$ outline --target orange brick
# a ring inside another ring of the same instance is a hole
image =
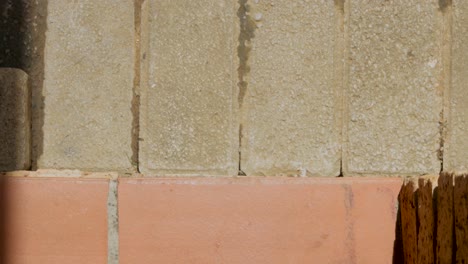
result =
[[[395,236],[396,208],[397,195],[401,184],[401,179],[325,178],[259,178],[242,177],[238,178],[189,178],[121,179],[119,187],[120,243],[120,263],[204,263],[296,263],[391,263]]]
[[[66,264],[98,264],[107,262],[107,207],[108,181],[104,179],[95,180],[90,179],[18,178],[3,178],[0,187],[0,210],[1,214],[0,231],[0,263],[17,264],[51,264],[55,263]]]

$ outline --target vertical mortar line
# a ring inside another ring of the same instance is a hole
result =
[[[109,190],[107,204],[107,211],[108,233],[108,264],[119,264],[119,230],[118,207],[118,179],[111,179],[109,182]]]
[[[140,58],[141,51],[141,12],[142,4],[144,0],[135,0],[134,5],[134,38],[135,43],[134,58],[134,68],[133,91],[133,95],[131,105],[131,109],[133,117],[132,124],[132,139],[131,143],[132,147],[132,152],[131,162],[136,172],[139,172],[139,152],[140,130],[140,95],[141,73],[141,56]]]
[[[147,94],[148,90],[149,74],[149,63],[148,63],[150,54],[149,52],[150,40],[150,17],[149,15],[151,7],[150,6],[150,1],[146,0],[136,0],[141,2],[139,7],[140,13],[140,49],[139,53],[140,69],[140,77],[139,90],[140,94],[139,115],[139,142],[143,141],[146,137],[145,128],[147,123],[147,114],[148,112],[146,108],[148,104],[148,98]],[[145,145],[139,143],[138,168],[138,172],[141,173],[144,169],[145,164],[144,157],[142,153],[145,153]]]
[[[347,49],[348,37],[347,38],[348,30],[346,22],[348,21],[349,11],[349,0],[334,0],[335,10],[335,22],[334,37],[335,41],[334,54],[334,81],[336,101],[335,114],[335,121],[339,124],[340,150],[340,168],[339,177],[343,177],[346,164],[344,159],[346,158],[344,145],[345,145],[347,133],[346,126],[346,114],[347,110],[345,97],[348,77],[347,65],[348,65],[346,57],[348,53]]]
[[[237,53],[239,61],[238,74],[238,86],[239,90],[238,101],[240,118],[239,119],[239,168],[238,175],[247,175],[242,170],[242,152],[243,126],[242,121],[245,111],[244,105],[243,105],[248,86],[247,77],[250,71],[250,67],[248,63],[251,47],[251,41],[254,37],[254,32],[256,28],[255,22],[252,19],[249,14],[249,8],[248,0],[239,0],[238,2],[239,8],[237,12],[240,28],[238,40],[239,42],[237,49]]]
[[[243,102],[245,94],[247,88],[247,84],[244,79],[244,68],[247,67],[247,63],[244,52],[245,52],[245,41],[242,36],[245,34],[245,30],[246,10],[247,0],[238,0],[239,8],[237,14],[239,18],[239,25],[240,27],[238,40],[239,42],[237,50],[237,54],[239,59],[238,76],[238,87],[239,91],[238,98],[239,123],[239,129],[238,133],[239,137],[238,154],[239,154],[238,161],[238,175],[246,175],[242,170],[242,150],[243,128],[243,115],[244,117],[243,108]]]
[[[439,153],[438,153],[441,164],[441,172],[444,171],[444,160],[446,159],[447,147],[449,147],[450,134],[448,130],[450,126],[451,108],[450,109],[451,95],[451,87],[452,73],[451,69],[452,59],[452,23],[453,17],[452,4],[452,0],[439,0],[439,9],[441,17],[441,44],[440,42],[441,47],[442,71],[442,80],[441,84],[443,88],[441,89],[443,100],[442,110],[440,115],[439,128],[440,134],[439,149]]]

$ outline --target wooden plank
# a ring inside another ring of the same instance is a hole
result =
[[[453,173],[442,173],[438,179],[438,183],[436,199],[437,211],[437,224],[436,247],[436,264],[450,264],[453,262],[454,242],[454,227],[453,194],[453,185],[454,177]]]
[[[403,185],[399,198],[400,205],[401,209],[402,233],[403,251],[404,259],[406,264],[413,264],[417,263],[417,207],[416,192],[418,187],[418,183],[416,178],[406,178]]]
[[[419,225],[418,226],[418,240],[417,245],[418,263],[425,264],[434,263],[434,241],[435,227],[434,214],[433,191],[437,184],[437,176],[425,176],[419,178],[418,182],[419,184],[419,188],[417,192],[417,217]]]
[[[454,199],[455,225],[456,249],[456,263],[468,263],[468,175],[455,175]]]

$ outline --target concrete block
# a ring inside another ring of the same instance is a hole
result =
[[[350,2],[349,33],[349,79],[347,83],[347,99],[345,111],[345,141],[343,167],[345,175],[362,174],[394,174],[398,175],[431,174],[439,173],[441,165],[439,154],[440,148],[440,137],[439,124],[442,107],[443,86],[441,81],[442,73],[442,62],[440,52],[440,30],[439,1],[398,0],[378,1],[357,0]]]
[[[30,92],[28,84],[28,75],[21,70],[10,68],[0,68],[0,171],[8,171],[29,169],[30,165],[30,149],[31,141],[30,128],[31,124],[30,111]]]
[[[452,59],[451,63],[452,71],[452,75],[451,90],[449,95],[450,101],[450,119],[448,123],[448,137],[444,154],[444,170],[451,171],[449,170],[468,171],[468,133],[467,129],[468,123],[468,41],[468,2],[463,0],[453,0],[453,5],[452,10],[453,14],[452,39]]]
[[[248,175],[331,176],[338,176],[340,172],[341,110],[340,87],[334,83],[335,64],[342,63],[342,58],[335,56],[335,48],[340,49],[335,33],[335,26],[342,11],[331,1],[257,1],[249,0],[244,4],[245,14],[238,14],[245,25],[240,39],[241,65],[239,74],[242,79],[239,102],[242,108],[241,149],[241,169]]]
[[[43,118],[42,133],[35,133],[34,142],[42,142],[42,149],[36,149],[39,168],[51,168],[62,169],[71,168],[87,170],[110,170],[129,171],[133,169],[131,158],[133,154],[131,146],[132,132],[132,117],[131,106],[134,75],[134,0],[111,0],[95,1],[91,0],[73,1],[60,1],[54,0],[47,3],[47,27],[44,56],[44,82],[43,89],[44,109],[38,109],[34,111],[43,111]]]
[[[140,167],[142,172],[148,174],[220,175],[237,175],[238,167],[238,128],[236,100],[237,93],[236,82],[237,59],[236,55],[238,23],[235,17],[236,9],[234,0],[223,1],[213,0],[202,1],[182,0],[151,0],[145,2],[142,18],[143,23],[142,32],[146,31],[147,35],[142,36],[142,43],[147,43],[146,47],[142,47],[142,76],[140,150]]]

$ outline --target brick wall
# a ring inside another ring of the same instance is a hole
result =
[[[401,263],[397,198],[402,179],[376,177],[332,178],[338,176],[399,176],[437,174],[441,171],[464,170],[468,168],[467,146],[468,92],[468,2],[461,0],[306,0],[290,1],[268,0],[41,0],[0,0],[0,123],[0,170],[33,170],[1,174],[0,196],[0,262],[11,263],[227,263]],[[239,176],[254,177],[182,178],[169,176]],[[329,178],[293,178],[256,176],[325,176]]]

